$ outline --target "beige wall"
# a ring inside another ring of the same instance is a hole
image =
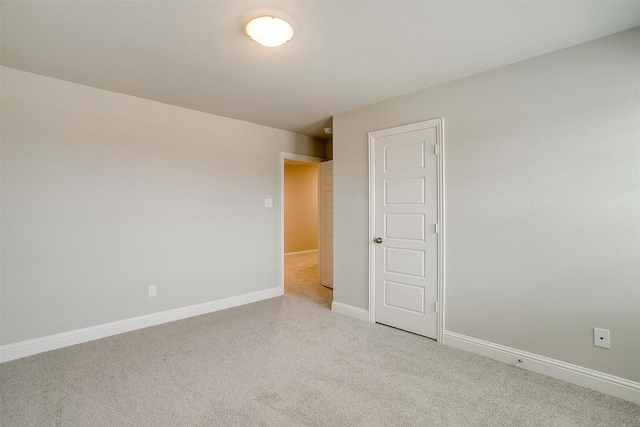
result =
[[[333,160],[333,139],[330,139],[326,141],[326,159],[329,160]]]
[[[3,67],[1,82],[1,210],[1,280],[0,337],[3,345],[280,287],[280,203],[281,151],[324,158],[325,142],[302,135],[93,88]],[[147,298],[147,286],[157,285],[157,297]],[[265,208],[265,198],[273,199],[273,208]]]
[[[334,301],[368,309],[368,132],[440,117],[444,117],[445,177],[445,228],[446,330],[640,382],[640,143],[640,110],[638,80],[640,65],[640,28],[636,29],[334,116],[335,163],[334,170],[335,241]],[[611,330],[611,350],[596,348],[593,344],[593,326]]]
[[[284,210],[285,233],[284,238],[284,249],[285,253],[318,249],[317,235],[318,231],[318,166],[314,164],[302,165],[296,165],[284,164],[284,185],[285,189]]]

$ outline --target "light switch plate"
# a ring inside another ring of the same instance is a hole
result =
[[[605,349],[610,349],[610,331],[608,330],[598,328],[594,328],[594,345],[598,347],[607,348]]]

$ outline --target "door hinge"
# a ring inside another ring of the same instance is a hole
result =
[[[438,311],[438,304],[437,300],[434,304],[434,309],[437,314]]]
[[[434,223],[434,233],[436,233],[436,235],[439,231],[439,227],[437,222],[435,225]]]
[[[438,145],[434,145],[434,154],[437,155],[438,155]]]

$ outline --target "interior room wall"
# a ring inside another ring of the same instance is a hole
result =
[[[640,65],[640,29],[635,29],[334,116],[335,161],[334,172],[335,257],[334,301],[367,310],[368,306],[368,132],[440,117],[444,117],[445,179],[445,275],[446,279],[445,330],[577,365],[640,382],[640,285],[640,119],[638,76]],[[596,348],[593,344],[593,326],[611,330],[611,350]]]
[[[310,137],[80,85],[3,67],[1,71],[1,183],[2,233],[0,343],[4,345],[129,318],[279,287],[280,283],[280,191],[281,151],[324,158],[324,142]],[[157,285],[157,297],[147,297],[147,286]],[[273,208],[265,208],[265,198],[273,198]]]
[[[313,250],[318,249],[318,166],[314,164],[293,165],[285,163],[284,170],[284,249],[285,253]]]

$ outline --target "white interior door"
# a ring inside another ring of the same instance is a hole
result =
[[[319,209],[319,235],[318,268],[320,284],[333,289],[333,161],[327,161],[319,164],[319,174],[318,178],[319,192],[318,190],[319,199],[318,203]]]
[[[374,169],[372,174],[373,210],[373,276],[375,321],[432,338],[437,339],[437,308],[439,281],[439,243],[438,239],[439,195],[438,151],[441,140],[441,119],[417,124],[371,133],[372,164]]]

